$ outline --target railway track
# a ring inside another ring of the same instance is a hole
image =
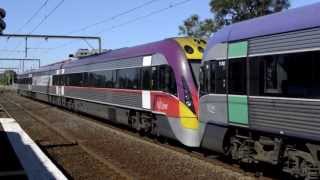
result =
[[[254,173],[246,173],[237,166],[233,166],[217,159],[209,159],[204,157],[202,153],[175,146],[160,143],[153,139],[141,137],[137,134],[118,127],[112,126],[92,118],[79,115],[42,103],[18,96],[12,92],[6,91],[1,95],[0,102],[7,110],[20,124],[58,166],[70,177],[76,179],[88,178],[95,179],[103,178],[112,179],[201,179],[254,179]],[[259,179],[271,179],[265,177]]]

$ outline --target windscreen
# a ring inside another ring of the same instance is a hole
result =
[[[192,71],[192,75],[196,86],[198,87],[199,79],[199,75],[200,71],[201,61],[199,60],[188,60],[189,64],[190,67]]]

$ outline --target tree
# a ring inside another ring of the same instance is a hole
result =
[[[210,34],[223,26],[233,23],[249,19],[256,17],[265,15],[281,11],[285,9],[289,8],[290,4],[289,0],[211,0],[209,4],[211,12],[215,15],[213,19],[205,19],[204,21],[200,21],[198,15],[193,15],[184,21],[183,25],[179,26],[179,34],[188,36],[206,38],[210,36]]]
[[[7,70],[2,73],[0,73],[0,85],[12,85],[14,81],[16,78],[16,72],[11,70]]]
[[[219,27],[233,23],[249,19],[282,11],[283,9],[287,9],[290,5],[289,0],[211,0],[210,4],[211,12],[215,14],[214,18],[216,23]]]
[[[184,25],[179,26],[179,31],[180,29],[179,35],[185,35],[198,38],[202,38],[207,39],[216,28],[216,26],[213,20],[211,19],[206,19],[202,21],[199,20],[199,16],[197,15],[192,15],[192,16],[185,20],[183,24]]]

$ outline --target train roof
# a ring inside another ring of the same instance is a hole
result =
[[[111,60],[126,59],[126,58],[142,56],[149,55],[157,53],[162,53],[166,56],[174,53],[178,51],[182,51],[187,59],[196,59],[201,60],[203,52],[202,53],[201,47],[203,50],[206,44],[203,40],[187,37],[182,37],[178,38],[170,38],[155,42],[145,44],[132,47],[123,48],[106,52],[101,54],[85,57],[78,60],[71,62],[63,67],[68,67],[82,65],[107,61]],[[185,48],[183,48],[187,45],[193,49],[193,53],[188,53]]]
[[[38,72],[53,70],[58,69],[62,66],[65,68],[76,66],[89,64],[102,62],[111,60],[126,59],[126,58],[142,56],[149,55],[156,53],[172,54],[176,51],[184,51],[184,53],[187,58],[201,60],[202,58],[202,49],[204,49],[206,42],[202,40],[193,38],[189,38],[185,37],[185,38],[179,37],[181,38],[170,38],[155,42],[145,44],[132,47],[122,48],[105,52],[100,54],[84,57],[77,60],[66,60],[52,64],[40,67],[40,69],[34,70],[28,72],[22,73],[24,74]],[[187,45],[193,49],[193,53],[187,53],[184,47],[186,46]]]
[[[240,22],[224,27],[213,35],[209,42],[209,47],[217,43],[226,42],[236,41],[256,37],[275,34],[292,31],[312,28],[320,26],[320,21],[318,15],[320,11],[320,3],[314,4],[298,8],[287,10],[281,12],[268,15]]]

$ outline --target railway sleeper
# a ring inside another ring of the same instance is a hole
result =
[[[225,144],[230,147],[225,148],[228,149],[225,153],[233,159],[242,163],[253,164],[257,164],[261,162],[270,164],[281,167],[283,172],[291,175],[296,178],[302,178],[306,180],[311,180],[320,179],[320,145],[307,143],[300,141],[290,140],[286,138],[272,137],[272,136],[248,133],[247,132],[243,134],[239,131],[235,130],[232,134],[229,135],[229,142]]]

